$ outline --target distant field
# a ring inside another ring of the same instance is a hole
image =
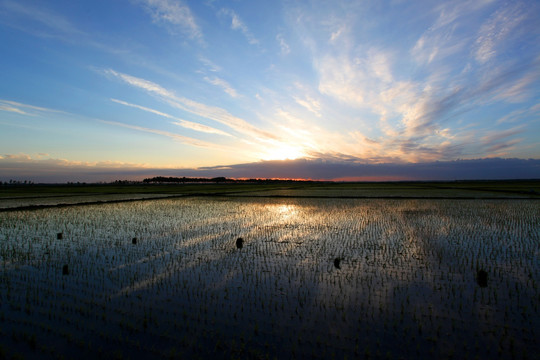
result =
[[[540,199],[540,180],[528,181],[478,181],[432,182],[339,183],[321,182],[246,183],[196,184],[103,184],[29,185],[5,185],[0,187],[0,210],[19,208],[46,207],[60,205],[93,204],[105,202],[114,202],[184,196],[274,197],[341,198],[424,198],[499,199],[503,198],[530,199]]]

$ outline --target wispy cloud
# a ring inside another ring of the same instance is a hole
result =
[[[540,121],[540,103],[528,108],[515,110],[508,114],[503,116],[497,120],[496,124],[498,125],[508,123],[515,123],[532,116],[536,118]]]
[[[218,65],[213,62],[207,58],[202,56],[199,56],[199,61],[204,65],[206,70],[213,72],[217,72],[221,71],[222,68]]]
[[[479,138],[482,147],[482,151],[493,156],[505,156],[507,155],[506,151],[513,146],[520,142],[521,139],[514,137],[517,135],[523,133],[524,130],[522,126],[512,128],[501,131],[490,131],[484,135]]]
[[[507,38],[514,30],[526,17],[524,10],[518,5],[514,5],[504,7],[493,14],[488,21],[483,24],[479,31],[475,46],[475,57],[478,62],[485,63],[495,57],[497,48],[501,42]]]
[[[116,103],[130,107],[136,108],[141,110],[155,114],[161,116],[172,119],[174,117],[170,115],[160,111],[146,107],[130,103],[120,100],[112,98],[110,100]]]
[[[162,130],[154,129],[113,121],[99,120],[101,122],[107,124],[126,128],[139,131],[158,135],[167,137],[180,142],[190,145],[205,148],[212,148],[210,149],[222,148],[215,144],[207,142],[192,138]]]
[[[317,100],[314,99],[308,95],[307,94],[305,98],[295,97],[294,98],[295,101],[300,105],[308,110],[314,114],[318,117],[321,117],[321,103]]]
[[[134,50],[127,48],[126,43],[140,49],[140,45],[137,38],[122,38],[111,45],[106,42],[119,38],[93,30],[86,30],[92,25],[86,24],[86,28],[74,19],[66,15],[71,11],[63,11],[51,3],[41,2],[25,2],[9,0],[1,0],[0,5],[0,24],[5,25],[38,37],[62,41],[74,45],[85,45],[115,54],[129,54],[131,62],[136,56],[140,58],[141,54],[136,54]],[[198,41],[201,45],[205,45],[203,33],[193,13],[184,0],[132,0],[131,2],[140,6],[149,14],[154,22],[166,28],[172,33],[179,33],[192,40]]]
[[[181,119],[160,111],[146,107],[130,103],[121,100],[115,99],[111,99],[111,101],[123,105],[135,108],[158,115],[164,117],[175,120],[173,123],[174,124],[193,130],[206,133],[222,135],[227,136],[231,136],[231,135],[221,130],[197,123]]]
[[[176,121],[172,123],[175,124],[185,128],[201,132],[212,134],[216,134],[226,136],[232,136],[232,135],[228,133],[215,128],[211,127],[201,124],[185,120],[177,118],[176,117]]]
[[[13,106],[8,104],[4,104],[0,103],[0,111],[3,111],[16,113],[26,115],[28,115],[29,114],[19,108]]]
[[[365,84],[364,80],[366,76],[365,72],[360,68],[355,65],[353,61],[346,56],[326,56],[316,61],[316,68],[319,74],[319,83],[318,90],[323,94],[328,95],[351,105],[362,106],[368,89],[361,85]]]
[[[190,9],[182,0],[140,0],[147,12],[151,15],[154,22],[165,25],[173,32],[177,30],[192,39],[202,41],[203,39],[203,35],[201,30],[197,23],[195,18]]]
[[[0,111],[12,112],[24,115],[28,115],[32,116],[38,113],[63,113],[62,111],[31,105],[21,103],[8,100],[0,99]]]
[[[290,47],[284,38],[282,34],[278,34],[276,37],[276,39],[278,42],[281,50],[281,54],[284,55],[288,55],[291,51]]]
[[[266,131],[261,130],[255,126],[242,119],[231,114],[227,110],[217,107],[204,104],[179,96],[157,84],[150,81],[125,74],[110,69],[102,71],[104,74],[118,78],[130,85],[144,90],[151,94],[156,95],[170,105],[177,108],[214,121],[221,123],[242,134],[257,139],[277,139],[278,137]]]
[[[211,78],[207,77],[204,77],[204,80],[209,83],[213,85],[217,86],[223,89],[224,93],[225,92],[232,97],[235,98],[239,97],[239,95],[235,89],[226,81],[223,79],[216,77]]]
[[[112,75],[112,76],[120,79],[126,83],[130,85],[144,90],[153,94],[158,95],[165,98],[174,98],[174,94],[162,87],[157,84],[147,80],[139,78],[129,75],[117,72],[111,69],[103,70],[104,75]]]
[[[4,0],[0,2],[0,23],[43,39],[48,40],[53,44],[55,40],[59,40],[67,44],[80,46],[83,45],[116,55],[126,53],[127,51],[124,45],[117,44],[109,45],[102,40],[110,37],[108,33],[105,37],[98,32],[92,31],[88,31],[75,21],[57,10],[52,9],[54,4],[50,2],[34,2],[35,4],[26,1],[24,2],[18,1]],[[127,39],[122,43],[128,43]]]
[[[437,60],[444,60],[458,53],[466,48],[471,40],[466,36],[464,37],[459,35],[463,27],[470,26],[469,22],[472,16],[482,9],[488,6],[493,2],[492,0],[480,1],[457,0],[455,1],[443,3],[433,10],[436,13],[437,17],[430,27],[426,30],[416,42],[410,52],[419,64],[429,64]]]
[[[501,100],[513,103],[519,103],[527,101],[534,93],[534,85],[537,84],[540,77],[540,62],[536,65],[538,68],[530,70],[523,76],[516,79],[511,79],[497,90],[494,96],[494,100]]]
[[[74,35],[85,35],[73,23],[63,16],[55,12],[49,10],[41,6],[34,6],[27,3],[23,4],[9,0],[5,0],[0,3],[0,17],[1,21],[19,29],[34,34],[32,35],[43,37],[54,37],[66,40]],[[29,26],[30,23],[34,26]]]
[[[394,77],[386,60],[373,63],[361,59],[354,62],[346,56],[324,58],[318,65],[320,76],[319,90],[324,94],[334,97],[353,107],[368,109],[379,116],[379,127],[385,133],[384,147],[370,151],[371,144],[362,144],[357,137],[358,148],[348,153],[375,160],[382,153],[410,161],[426,161],[456,158],[472,150],[475,140],[449,136],[453,131],[444,126],[451,119],[472,110],[476,105],[499,98],[508,101],[525,101],[527,93],[524,89],[539,77],[527,73],[511,71],[485,77],[466,87],[455,86],[448,89],[441,86],[437,83],[425,82],[390,81]],[[488,153],[502,156],[508,154],[499,152],[504,149],[508,150],[519,142],[514,139],[502,140],[510,135],[495,131],[496,134],[501,134],[502,138],[491,137],[478,153]],[[383,63],[385,72],[378,72],[373,69]],[[342,150],[346,148],[347,138],[339,142]],[[382,55],[370,56],[375,60]],[[444,80],[451,83],[453,79]]]
[[[394,76],[391,69],[391,58],[385,51],[372,48],[367,51],[364,57],[351,57],[347,54],[327,55],[319,59],[316,63],[316,68],[319,74],[319,84],[318,88],[321,93],[336,99],[348,106],[360,109],[366,109],[380,116],[380,125],[385,133],[390,137],[399,135],[408,132],[425,122],[423,118],[427,107],[429,92],[423,94],[422,85],[416,82],[403,80],[393,82]]]
[[[222,9],[219,11],[219,15],[223,15],[227,16],[231,18],[231,29],[240,31],[246,38],[250,44],[255,45],[259,44],[259,42],[241,19],[237,13],[230,9]]]

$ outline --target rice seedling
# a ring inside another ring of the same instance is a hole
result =
[[[236,242],[236,246],[239,250],[240,249],[243,247],[244,239],[240,237],[238,238],[237,238]]]
[[[479,286],[482,287],[487,287],[488,279],[488,274],[485,270],[481,269],[479,271],[478,269],[476,276],[476,280]]]

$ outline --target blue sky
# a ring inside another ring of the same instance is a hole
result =
[[[65,175],[57,181],[76,181],[80,173],[108,174],[108,178],[134,171],[188,170],[257,163],[277,164],[274,160],[306,159],[314,164],[401,164],[494,158],[540,159],[540,3],[534,1],[255,1],[121,0],[63,1],[0,0],[0,180],[22,177],[39,181],[42,173],[58,170]],[[362,177],[353,171],[345,177]],[[326,178],[332,178],[330,166]]]

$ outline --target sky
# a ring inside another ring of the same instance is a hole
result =
[[[455,0],[381,1],[203,0],[0,0],[0,182],[10,179],[52,182],[123,179],[158,175],[183,176],[276,177],[322,179],[540,178],[540,5],[539,1]]]

